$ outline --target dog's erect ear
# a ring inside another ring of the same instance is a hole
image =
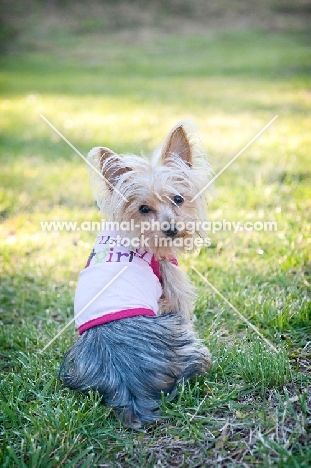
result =
[[[108,184],[111,191],[118,181],[119,177],[123,174],[131,170],[131,168],[122,166],[122,159],[114,152],[107,148],[102,147],[98,149],[99,167],[104,177],[108,183]],[[110,160],[107,162],[108,158]]]
[[[192,156],[191,145],[187,137],[187,133],[182,125],[180,125],[171,132],[167,139],[162,151],[162,156],[163,164],[165,164],[167,159],[170,159],[178,157],[181,158],[190,168],[192,165]]]

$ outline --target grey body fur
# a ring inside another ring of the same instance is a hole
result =
[[[171,398],[175,395],[177,382],[205,372],[210,365],[209,352],[197,339],[188,321],[183,319],[180,314],[170,313],[156,317],[135,317],[115,321],[86,330],[78,341],[71,347],[65,356],[60,371],[60,378],[66,386],[74,390],[85,391],[92,389],[97,390],[101,396],[104,404],[117,410],[125,425],[134,428],[138,428],[143,424],[160,418],[158,409],[162,398],[162,392]]]

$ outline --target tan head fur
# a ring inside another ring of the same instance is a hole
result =
[[[107,148],[98,147],[91,150],[88,157],[90,162],[103,176],[90,168],[90,179],[92,188],[99,207],[107,220],[120,223],[133,220],[134,230],[124,229],[121,235],[131,239],[138,238],[142,240],[142,246],[157,256],[175,255],[179,250],[185,250],[185,239],[202,236],[199,226],[194,233],[189,233],[186,227],[190,223],[199,222],[205,219],[206,198],[204,192],[192,202],[192,200],[203,187],[207,185],[211,177],[211,169],[201,148],[200,141],[189,124],[182,122],[173,128],[167,137],[163,145],[155,151],[151,159],[130,155],[119,156]]]

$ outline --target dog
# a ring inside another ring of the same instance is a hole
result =
[[[211,170],[194,128],[188,122],[181,122],[171,130],[162,146],[155,150],[150,159],[133,155],[120,156],[104,146],[93,148],[88,155],[90,183],[99,208],[106,218],[108,227],[101,232],[78,281],[75,298],[75,318],[80,337],[65,355],[59,371],[59,377],[65,386],[71,389],[84,392],[93,389],[99,392],[105,405],[113,409],[126,426],[135,429],[160,418],[160,408],[163,395],[170,400],[177,394],[177,383],[206,372],[211,366],[210,352],[196,336],[191,320],[195,295],[194,290],[187,276],[178,265],[177,256],[179,252],[189,250],[196,239],[202,239],[200,223],[205,217],[206,202],[203,190],[211,176]],[[195,229],[187,229],[190,223]]]

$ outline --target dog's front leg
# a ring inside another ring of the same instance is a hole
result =
[[[185,319],[190,319],[193,313],[195,294],[194,289],[187,276],[179,267],[171,263],[168,259],[160,259],[160,268],[162,279],[162,283],[163,293],[160,300],[159,307],[159,314],[171,312],[180,312]]]

